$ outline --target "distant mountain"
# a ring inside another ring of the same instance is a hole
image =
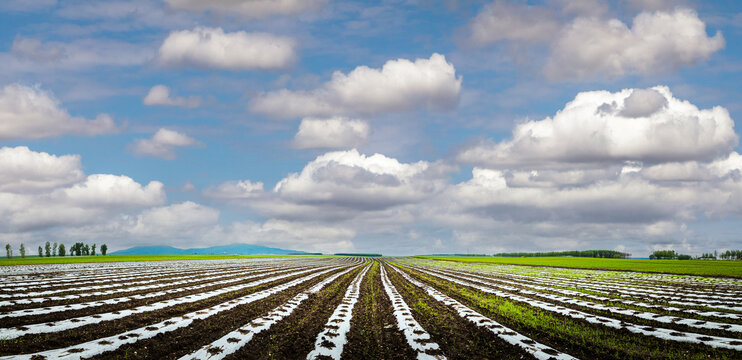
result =
[[[140,246],[114,252],[110,253],[117,255],[178,255],[195,254],[199,255],[208,254],[252,255],[265,254],[285,255],[286,254],[304,254],[304,251],[287,250],[256,245],[242,244],[230,244],[232,245],[215,246],[204,248],[199,248],[181,249],[170,246]]]

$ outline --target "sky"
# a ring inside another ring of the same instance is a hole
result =
[[[45,241],[106,243],[111,251],[142,245],[169,245],[183,248],[245,243],[316,252],[377,252],[394,255],[592,249],[620,250],[645,258],[652,250],[669,249],[691,254],[742,247],[742,160],[735,120],[742,118],[742,3],[736,1],[602,0],[480,1],[180,0],[82,1],[73,0],[7,0],[0,2],[0,242],[34,248]]]

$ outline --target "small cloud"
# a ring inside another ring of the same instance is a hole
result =
[[[142,156],[151,156],[169,160],[176,159],[175,148],[180,147],[188,147],[199,146],[202,144],[195,139],[177,131],[161,128],[149,139],[138,139],[130,147],[131,151],[135,154]]]
[[[151,106],[176,106],[192,108],[198,107],[201,103],[201,99],[199,96],[181,97],[171,97],[170,89],[164,85],[155,85],[150,90],[143,100],[143,104]]]
[[[192,191],[196,189],[195,185],[194,185],[189,181],[187,181],[180,189],[181,192],[188,192]]]
[[[322,148],[353,148],[365,143],[369,135],[370,129],[368,124],[361,120],[352,120],[340,117],[326,119],[320,119],[306,118],[302,120],[298,131],[293,140],[293,146],[299,149]]]
[[[223,183],[218,186],[209,188],[204,191],[204,196],[212,199],[229,202],[256,198],[260,196],[264,193],[263,190],[264,184],[261,182],[252,182],[248,179],[243,181],[230,181]]]
[[[263,33],[250,33],[243,31],[226,33],[220,28],[197,27],[192,30],[184,30],[171,32],[161,45],[158,57],[160,64],[171,66],[192,66],[196,67],[235,70],[253,69],[262,70],[282,69],[290,66],[297,60],[295,51],[296,43],[292,38]]]

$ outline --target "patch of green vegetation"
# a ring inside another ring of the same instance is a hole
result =
[[[11,265],[53,264],[72,263],[88,263],[111,262],[148,261],[192,260],[234,259],[286,257],[286,255],[107,255],[105,256],[79,256],[57,257],[32,257],[22,258],[0,259],[0,266]],[[310,256],[300,256],[304,258]]]
[[[718,276],[742,278],[742,261],[676,260],[612,259],[567,257],[525,257],[521,258],[503,257],[450,257],[421,256],[417,258],[436,260],[452,261],[470,263],[504,264],[538,266],[590,269],[598,269],[663,273],[710,276]]]

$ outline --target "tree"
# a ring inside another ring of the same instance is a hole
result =
[[[72,255],[79,256],[83,255],[84,248],[84,244],[81,242],[76,242],[70,249],[70,254]]]
[[[39,257],[43,257],[43,250],[41,246],[39,246],[38,249],[38,255]]]
[[[57,253],[58,245],[55,241],[53,244],[52,252],[52,256],[57,256]]]
[[[83,254],[86,256],[90,255],[90,246],[86,244],[86,245],[83,246]]]
[[[101,253],[104,257],[106,255],[107,251],[107,246],[106,244],[102,244],[100,248]]]
[[[677,259],[678,255],[674,250],[658,250],[651,253],[653,254],[655,259],[664,260],[662,259],[668,260]],[[650,258],[651,260],[651,255]]]
[[[12,256],[12,249],[10,244],[6,244],[6,253],[8,258],[11,258]]]
[[[94,256],[96,255],[96,244],[93,244],[91,248],[91,255]]]
[[[25,258],[25,248],[24,244],[21,244],[19,249],[21,257],[21,258]]]
[[[51,255],[51,246],[50,242],[47,241],[45,244],[45,253],[46,257],[50,257]]]
[[[60,244],[58,250],[58,252],[59,256],[63,257],[66,256],[66,250],[64,244]]]

